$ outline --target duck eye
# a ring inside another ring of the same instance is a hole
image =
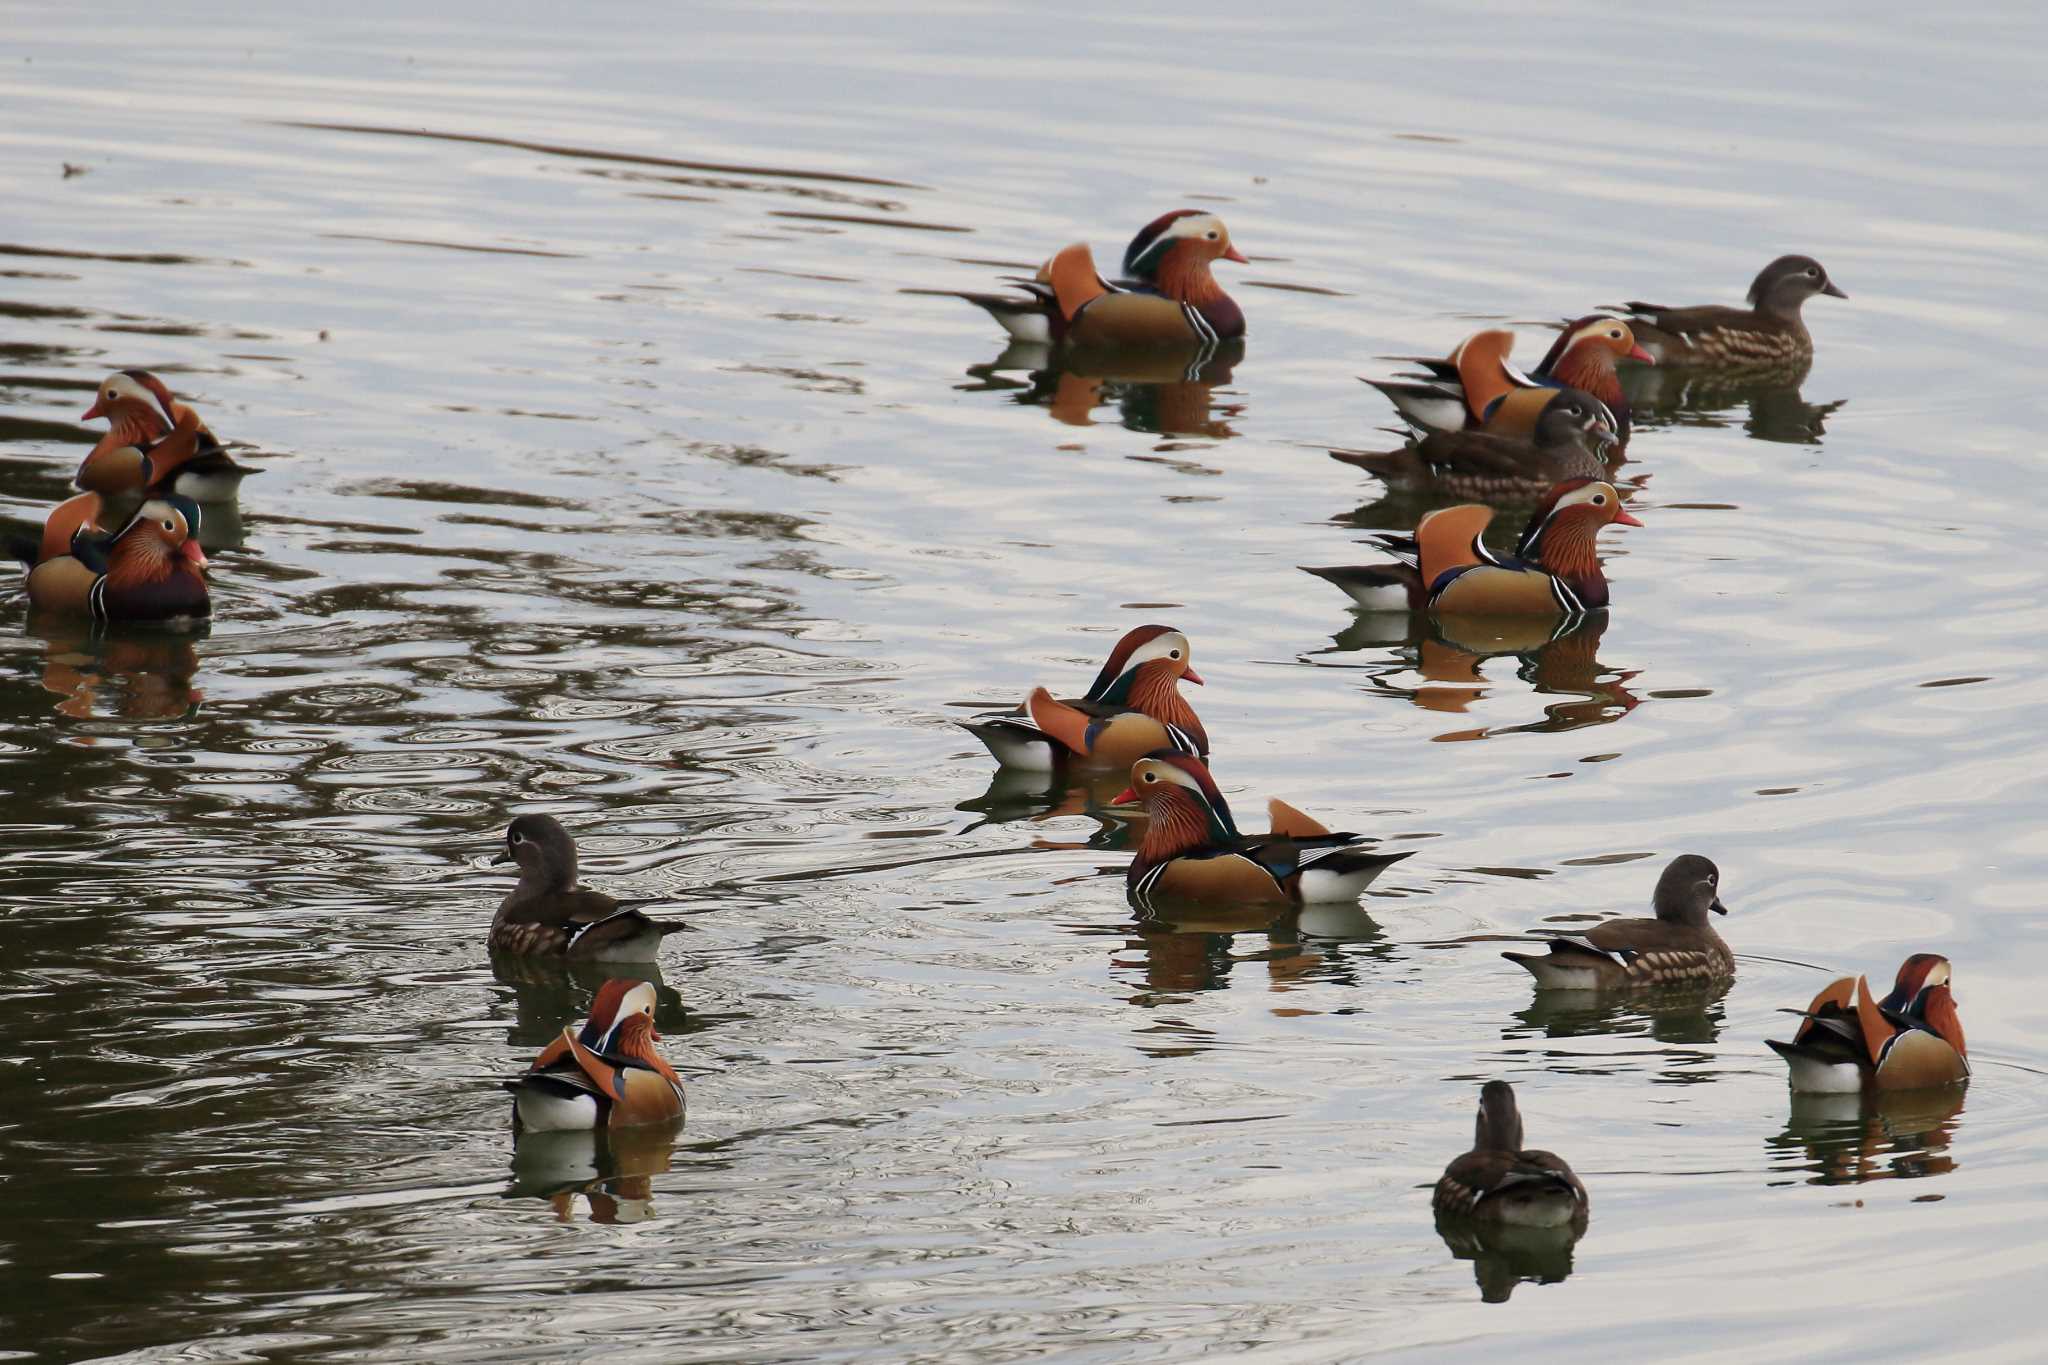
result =
[[[1214,230],[1210,230],[1205,235],[1206,239],[1213,241],[1218,239],[1218,233]]]
[[[1176,660],[1181,659],[1181,651],[1177,649],[1169,650],[1168,658]]]
[[[1595,506],[1604,505],[1606,500],[1604,495],[1596,494],[1591,500]]]
[[[175,523],[170,520],[164,520],[161,524],[163,529],[167,532],[175,533],[176,529]]]
[[[1810,278],[1817,278],[1819,273],[1817,269],[1813,268],[1809,268],[1803,273]]]
[[[1156,774],[1148,772],[1143,779],[1148,783],[1153,783],[1158,780]]]

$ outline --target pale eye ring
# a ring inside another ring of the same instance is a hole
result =
[[[167,532],[175,533],[176,529],[175,523],[170,520],[165,520],[161,522],[162,528]]]
[[[1177,649],[1169,650],[1168,659],[1177,660],[1181,658],[1181,651]]]
[[[1206,239],[1211,241],[1218,240],[1219,234],[1214,230],[1210,230],[1205,235]]]
[[[1604,496],[1596,494],[1591,500],[1594,506],[1605,505],[1606,500]]]
[[[1157,774],[1148,772],[1143,779],[1148,783],[1155,783],[1158,779]]]

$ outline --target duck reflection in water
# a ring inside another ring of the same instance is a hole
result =
[[[1362,959],[1387,959],[1393,952],[1382,929],[1362,906],[1331,903],[1276,910],[1271,907],[1229,907],[1197,902],[1153,902],[1112,956],[1113,969],[1138,973],[1144,989],[1129,1001],[1145,1009],[1173,1003],[1190,994],[1229,988],[1234,974],[1247,964],[1262,965],[1268,989],[1284,995],[1306,981],[1354,984]],[[1276,1007],[1276,1014],[1298,1014],[1310,1011]]]
[[[167,719],[188,715],[204,696],[193,684],[200,665],[194,641],[206,638],[208,627],[203,623],[191,630],[169,631],[136,625],[94,625],[74,618],[37,613],[31,619],[28,632],[46,643],[41,682],[45,690],[61,698],[55,710],[77,720],[109,715],[132,719]]]
[[[684,1128],[681,1119],[668,1123],[607,1130],[527,1132],[517,1137],[511,1161],[512,1180],[506,1197],[543,1199],[560,1222],[576,1221],[580,1201],[590,1222],[604,1224],[628,1224],[655,1218],[652,1177],[670,1170],[674,1148]]]
[[[1724,428],[1738,423],[1751,438],[1768,442],[1820,445],[1825,434],[1825,421],[1845,405],[1846,399],[1817,404],[1804,400],[1801,388],[1812,363],[1809,358],[1772,367],[1767,366],[1733,372],[1659,367],[1627,367],[1621,377],[1639,423],[1647,427],[1689,427]]]
[[[1529,1005],[1513,1014],[1514,1023],[1503,1030],[1504,1038],[1514,1039],[1538,1036],[1554,1039],[1600,1036],[1645,1036],[1659,1043],[1675,1045],[1708,1045],[1717,1042],[1725,1019],[1725,998],[1732,986],[1732,977],[1709,986],[1674,986],[1632,994],[1604,994],[1580,991],[1536,991]],[[1715,1079],[1712,1071],[1677,1069],[1663,1073],[1665,1079],[1687,1083]],[[1674,1054],[1672,1060],[1708,1061],[1706,1054]]]
[[[1967,1093],[1961,1086],[1925,1090],[1826,1094],[1793,1092],[1788,1123],[1783,1133],[1766,1140],[1766,1150],[1776,1171],[1809,1173],[1804,1184],[1847,1185],[1887,1179],[1909,1179],[1945,1174],[1958,1166],[1949,1152]]]
[[[1134,847],[1134,829],[1142,828],[1143,812],[1134,808],[1116,808],[1113,801],[1128,781],[1128,773],[1092,771],[1078,768],[1056,771],[1036,771],[1003,766],[995,771],[988,787],[980,796],[958,803],[954,809],[981,816],[960,832],[1021,821],[1041,823],[1060,817],[1090,816],[1098,825],[1084,840],[1033,840],[1033,849],[1121,851]]]
[[[1562,699],[1544,706],[1541,720],[1450,730],[1435,737],[1441,741],[1482,739],[1501,734],[1557,733],[1613,723],[1630,713],[1642,699],[1627,686],[1641,671],[1602,664],[1596,655],[1610,621],[1607,612],[1594,612],[1564,624],[1510,619],[1434,619],[1415,614],[1360,612],[1350,626],[1333,637],[1334,648],[1324,654],[1382,650],[1394,655],[1391,663],[1368,670],[1372,689],[1405,696],[1420,709],[1459,716],[1502,691],[1509,672],[1535,695]]]
[[[1237,434],[1228,421],[1242,412],[1242,404],[1216,402],[1215,389],[1228,385],[1245,349],[1242,340],[1198,344],[1108,348],[1050,347],[1014,341],[995,361],[967,370],[979,383],[963,387],[971,391],[996,390],[1009,392],[1018,404],[1044,407],[1057,423],[1080,427],[1095,425],[1097,409],[1113,403],[1122,427],[1144,433],[1226,439]]]

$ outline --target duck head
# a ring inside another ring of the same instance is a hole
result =
[[[636,1020],[643,1020],[650,1040],[660,1038],[653,1026],[657,997],[655,986],[645,981],[613,977],[602,984],[594,998],[589,1016],[579,1034],[579,1042],[599,1053],[609,1052],[621,1031]]]
[[[1123,258],[1123,273],[1135,278],[1162,281],[1182,270],[1198,268],[1205,274],[1210,263],[1220,259],[1247,264],[1246,258],[1233,246],[1227,228],[1218,216],[1203,211],[1184,209],[1165,214],[1145,226],[1132,238]]]
[[[1611,316],[1595,314],[1577,319],[1565,328],[1540,367],[1540,371],[1564,383],[1580,387],[1587,386],[1577,375],[1611,372],[1619,359],[1629,359],[1653,365],[1655,361],[1635,340],[1632,330],[1625,321]]]
[[[1523,1128],[1513,1090],[1510,1084],[1501,1080],[1492,1080],[1482,1088],[1475,1125],[1474,1150],[1519,1153],[1523,1147]]]
[[[517,863],[520,869],[520,892],[533,894],[574,889],[578,876],[578,857],[574,839],[560,823],[549,815],[535,813],[518,816],[508,828],[505,852],[492,859],[494,864]]]
[[[1545,407],[1532,434],[1532,443],[1539,448],[1582,446],[1604,461],[1618,442],[1615,420],[1608,406],[1582,390],[1569,388],[1563,390]]]
[[[1610,523],[1638,527],[1643,524],[1622,508],[1616,489],[1605,481],[1581,478],[1555,484],[1526,527],[1516,549],[1516,556],[1539,563],[1554,573],[1574,572],[1584,567],[1575,562],[1581,558],[1592,560],[1594,535]]]
[[[177,425],[171,394],[167,387],[153,375],[143,370],[123,370],[110,375],[99,387],[93,403],[84,413],[81,421],[104,417],[116,428],[132,423],[152,429],[156,427],[160,415],[162,428],[168,429]]]
[[[208,562],[197,538],[201,519],[200,509],[191,499],[174,495],[145,501],[132,518],[115,536],[107,548],[107,578],[121,588],[161,581],[182,570],[198,576]]]
[[[1801,255],[1786,255],[1774,260],[1757,275],[1748,292],[1748,301],[1758,310],[1781,317],[1796,317],[1805,300],[1818,293],[1846,300],[1848,296],[1832,283],[1823,267],[1813,258]]]
[[[1937,987],[1950,987],[1952,978],[1952,966],[1942,954],[1916,953],[1905,959],[1898,971],[1892,991],[1880,1004],[1880,1010],[1902,1014],[1914,1014],[1928,992]]]
[[[1706,926],[1710,912],[1726,915],[1728,910],[1718,897],[1719,870],[1712,861],[1700,855],[1686,854],[1675,858],[1667,867],[1658,882],[1653,899],[1654,914],[1660,920],[1697,927]]]
[[[1228,842],[1239,837],[1231,811],[1204,763],[1193,757],[1161,749],[1132,764],[1130,785],[1113,800],[1114,806],[1143,802],[1150,822],[1141,854],[1153,857],[1153,850],[1168,844],[1162,856],[1207,844]]]
[[[1191,647],[1185,635],[1170,626],[1151,624],[1133,628],[1121,638],[1086,694],[1089,701],[1131,706],[1132,692],[1145,690],[1162,682],[1169,684],[1184,680],[1200,686],[1205,682],[1191,665]]]

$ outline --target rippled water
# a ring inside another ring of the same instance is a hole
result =
[[[1869,1352],[2025,1355],[2048,1191],[2033,1160],[2044,1107],[2043,581],[2041,129],[2033,11],[1816,17],[1561,4],[1527,17],[1486,5],[1345,22],[1185,2],[1100,12],[1027,6],[549,11],[10,9],[0,77],[0,495],[24,519],[59,497],[90,435],[76,417],[108,369],[151,366],[250,451],[242,550],[218,554],[212,631],[189,643],[38,628],[0,636],[5,921],[0,1344],[26,1358],[803,1360],[1186,1359],[1206,1347],[1295,1362],[1428,1347],[1810,1357]],[[1811,251],[1853,297],[1809,308],[1820,357],[1799,389],[1666,391],[1630,451],[1640,529],[1608,534],[1612,619],[1541,651],[1486,657],[1365,617],[1294,566],[1358,558],[1360,531],[1413,520],[1327,448],[1373,444],[1390,414],[1353,376],[1497,318],[1532,324],[1624,296],[1733,301],[1765,258]],[[1416,851],[1352,915],[1137,926],[1122,897],[1120,835],[1079,793],[1008,791],[953,719],[1042,683],[1081,685],[1121,629],[1152,618],[1192,633],[1221,781],[1249,809],[1271,794]],[[680,1142],[513,1152],[501,1077],[582,1009],[595,978],[491,967],[481,934],[508,881],[486,864],[511,813],[541,808],[579,831],[593,882],[671,900],[697,931],[668,941],[662,1030],[692,1089]],[[970,288],[1082,235],[1108,255],[1146,218],[1184,202],[1216,205],[1254,263],[1225,272],[1252,321],[1244,357],[1194,380],[1031,372],[974,309],[902,290]],[[1862,1110],[1791,1102],[1765,1039],[1830,971],[1889,972],[1916,948],[1950,954],[1978,1073],[1966,1096]],[[1720,861],[1741,973],[1725,995],[1594,1009],[1540,1003],[1491,941],[1561,917],[1640,906],[1662,859],[1690,848]],[[1591,1230],[1564,1265],[1461,1258],[1433,1230],[1426,1185],[1468,1141],[1475,1087],[1513,1078],[1535,1143],[1568,1155],[1594,1192]]]

